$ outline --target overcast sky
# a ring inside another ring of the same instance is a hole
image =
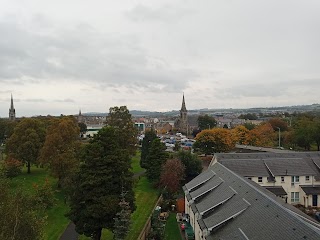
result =
[[[320,0],[314,0],[163,0],[91,0],[0,0],[0,117],[7,117],[12,92],[17,116],[76,114],[80,109],[84,112],[107,112],[111,106],[127,105],[129,109],[159,111],[174,110],[180,109],[183,91],[185,95],[187,109],[212,108],[237,108],[264,107],[320,103]]]

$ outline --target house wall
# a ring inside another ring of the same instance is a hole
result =
[[[269,182],[267,181],[267,177],[263,177],[263,178],[262,182],[258,182],[258,177],[251,177],[251,180],[257,183],[262,186],[281,186],[287,193],[287,202],[290,204],[301,204],[307,206],[312,206],[312,196],[307,198],[307,196],[300,187],[300,185],[320,185],[320,182],[315,180],[313,176],[309,176],[309,181],[306,180],[306,176],[299,176],[299,182],[292,183],[292,176],[280,176],[275,176],[275,182]],[[299,192],[299,201],[297,202],[292,202],[291,195],[292,192]],[[318,206],[320,206],[320,197],[318,201]],[[282,177],[284,178],[284,181],[280,181]]]
[[[197,220],[197,216],[193,212],[186,197],[185,198],[185,213],[188,214],[189,214],[190,222],[190,223],[193,228],[195,236],[195,240],[203,240],[203,238],[201,238],[202,234],[202,232],[199,225]]]

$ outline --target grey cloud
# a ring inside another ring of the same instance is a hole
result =
[[[164,5],[159,7],[151,8],[151,7],[139,4],[132,8],[130,11],[126,12],[126,16],[131,20],[138,22],[143,22],[148,23],[146,22],[153,21],[168,22],[172,23],[173,21],[177,21],[181,20],[184,16],[188,16],[194,12],[193,10],[182,7],[181,8],[181,4],[173,5]]]
[[[80,82],[89,83],[87,82],[96,83],[99,88],[105,88],[111,85],[116,87],[127,86],[131,88],[137,88],[136,86],[147,91],[180,91],[198,74],[190,69],[176,69],[166,65],[154,65],[152,58],[144,50],[141,46],[136,36],[128,35],[102,34],[86,23],[71,29],[55,30],[55,34],[42,35],[35,33],[30,33],[17,24],[10,22],[0,22],[0,32],[5,32],[5,37],[0,40],[0,52],[2,52],[0,59],[0,81],[7,82],[17,81],[17,83],[34,83],[48,79],[67,79]],[[157,83],[162,87],[154,87]]]
[[[62,102],[68,103],[72,103],[76,102],[72,99],[68,99],[70,98],[66,99],[62,99],[54,100],[54,102]]]
[[[20,101],[25,102],[33,102],[37,103],[46,102],[46,100],[44,99],[25,99]]]

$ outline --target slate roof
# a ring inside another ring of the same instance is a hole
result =
[[[204,239],[210,240],[215,239],[258,239],[262,240],[267,239],[283,239],[320,239],[320,226],[306,215],[299,211],[292,211],[289,206],[280,200],[278,201],[276,196],[261,187],[257,184],[238,175],[218,162],[201,175],[208,176],[208,172],[213,171],[215,175],[198,188],[193,190],[189,187],[197,184],[200,179],[191,180],[184,188],[186,196],[191,194],[196,190],[198,195],[203,189],[204,192],[211,187],[205,185],[216,184],[218,178],[222,180],[220,184],[209,192],[205,193],[202,197],[192,203],[191,209],[198,215],[202,217],[198,220],[199,225],[203,232],[208,231],[211,233]]]
[[[320,193],[320,186],[312,186],[304,185],[306,186],[302,185],[302,187],[300,184],[300,186],[302,189],[306,194],[307,195],[319,195]]]
[[[224,159],[219,161],[222,164],[233,171],[243,176],[250,177],[255,176],[259,176],[263,177],[266,176],[270,176],[270,175],[263,161],[248,159],[250,160],[237,160],[231,161],[227,159]]]
[[[212,171],[207,171],[202,174],[199,175],[190,182],[185,185],[185,188],[190,191],[195,189],[203,184],[214,176],[216,174]]]
[[[271,192],[277,196],[283,196],[287,195],[286,191],[284,190],[282,186],[265,186],[264,188]]]
[[[320,153],[316,152],[285,152],[281,153],[267,152],[257,153],[219,153],[214,156],[218,161],[233,171],[243,176],[249,177],[256,176],[276,176],[315,176],[316,180],[320,180]]]

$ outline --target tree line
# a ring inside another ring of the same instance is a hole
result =
[[[51,175],[56,178],[58,187],[65,191],[70,209],[66,216],[76,225],[76,231],[94,239],[100,239],[102,229],[107,228],[114,232],[115,239],[122,239],[131,225],[120,219],[129,215],[135,208],[135,201],[133,189],[133,174],[131,170],[131,157],[136,151],[136,137],[137,133],[128,110],[125,106],[110,108],[105,127],[88,142],[81,142],[79,125],[74,117],[48,118],[50,119],[25,118],[16,123],[0,120],[0,139],[5,145],[6,158],[1,165],[1,187],[5,189],[0,196],[0,206],[1,210],[0,221],[0,239],[42,239],[43,223],[45,217],[40,203],[29,208],[28,196],[18,193],[12,193],[8,190],[10,181],[7,177],[15,177],[21,170],[22,165],[26,165],[28,174],[32,174],[31,166],[34,165],[48,169]],[[38,186],[39,192],[44,193],[43,199],[50,199],[50,189],[46,186]],[[6,206],[12,202],[13,209],[2,208],[2,202]],[[26,217],[23,221],[17,218],[17,214]],[[21,210],[23,205],[27,207],[25,215]],[[25,237],[18,237],[18,229],[20,235]]]
[[[207,154],[211,154],[217,152],[227,152],[233,149],[236,143],[244,145],[249,145],[263,147],[275,147],[279,146],[296,150],[312,150],[312,146],[319,151],[320,149],[320,118],[317,114],[311,113],[303,113],[285,117],[274,117],[258,125],[247,123],[235,127],[231,129],[224,129],[212,127],[214,118],[209,116],[199,116],[198,122],[200,131],[194,133],[196,141],[194,147]],[[207,127],[210,123],[211,128]]]

